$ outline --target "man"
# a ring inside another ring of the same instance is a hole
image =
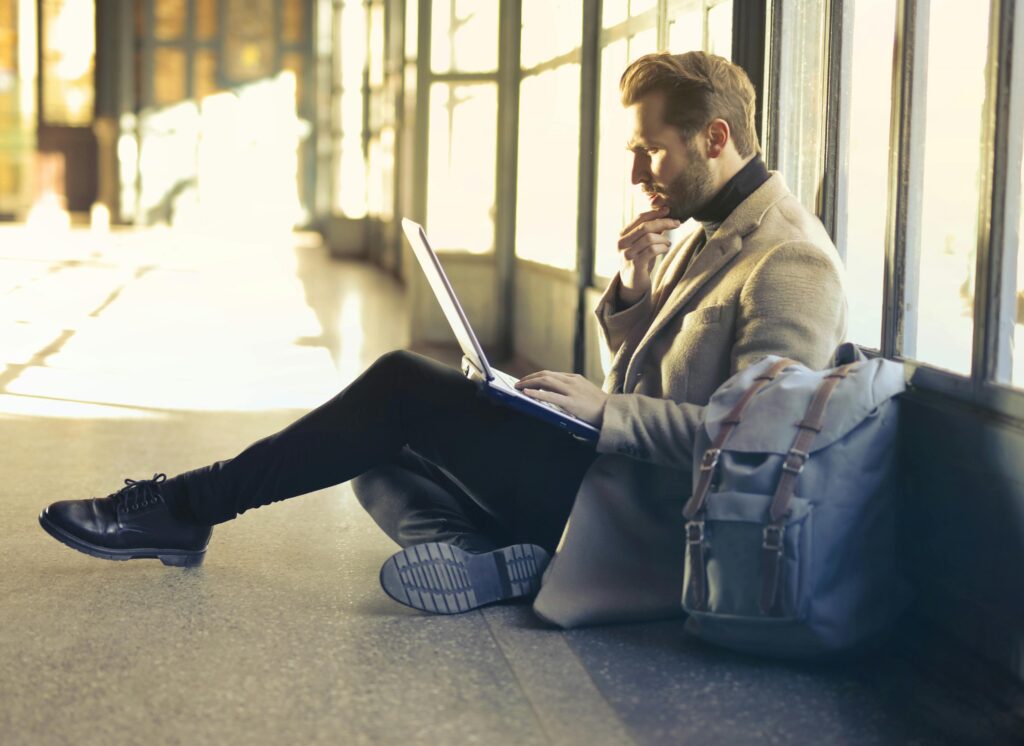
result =
[[[630,66],[622,77],[623,102],[632,121],[633,182],[649,193],[653,207],[626,227],[619,240],[621,268],[596,309],[606,343],[615,356],[602,390],[580,375],[543,371],[525,377],[517,385],[530,396],[558,404],[601,429],[596,448],[538,420],[490,401],[460,372],[406,351],[386,354],[334,398],[235,457],[167,479],[162,473],[127,486],[103,499],[59,501],[44,510],[39,521],[54,537],[79,550],[106,559],[157,557],[167,564],[189,566],[201,563],[214,525],[255,507],[351,480],[357,496],[379,525],[403,548],[382,566],[381,583],[394,600],[427,611],[450,613],[536,593],[550,553],[563,541],[534,606],[543,617],[562,625],[655,615],[677,610],[681,581],[682,501],[688,493],[692,440],[709,395],[732,373],[766,354],[782,354],[822,368],[845,331],[845,306],[837,257],[821,225],[798,205],[778,175],[769,175],[757,154],[753,90],[743,71],[720,57],[691,53],[649,55]],[[693,237],[671,251],[664,233],[694,215],[704,224]]]

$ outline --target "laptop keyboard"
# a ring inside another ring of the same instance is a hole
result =
[[[531,398],[531,400],[536,402],[552,410],[568,416],[574,419],[579,419],[574,415],[562,407],[554,403]],[[492,368],[493,373],[512,388],[518,379],[502,371]]]

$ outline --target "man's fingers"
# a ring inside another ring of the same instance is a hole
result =
[[[645,236],[653,234],[660,234],[678,227],[681,223],[677,220],[669,218],[662,218],[644,222],[640,225],[630,232],[621,236],[618,242],[618,249],[624,249],[641,239]]]
[[[642,240],[637,241],[636,243],[622,251],[623,258],[634,262],[638,256],[646,252],[665,253],[671,246],[671,241],[666,237],[656,234],[651,234]]]
[[[568,393],[573,376],[570,374],[547,372],[532,374],[519,380],[514,386],[521,390],[541,388],[562,393]]]
[[[556,392],[544,389],[525,389],[524,393],[532,398],[564,406],[567,402],[569,397]]]
[[[668,206],[664,206],[641,213],[632,222],[620,231],[620,236],[624,236],[642,223],[667,214],[668,210]]]

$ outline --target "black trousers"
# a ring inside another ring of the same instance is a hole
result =
[[[257,441],[235,457],[175,476],[164,484],[196,521],[210,525],[230,520],[247,510],[351,480],[358,498],[380,527],[402,547],[429,541],[445,541],[479,552],[512,543],[536,543],[551,551],[557,545],[583,475],[595,457],[594,448],[551,425],[495,403],[484,396],[478,384],[465,378],[459,371],[414,353],[401,351],[384,355],[339,394],[277,433]]]

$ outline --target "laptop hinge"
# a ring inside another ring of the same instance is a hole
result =
[[[466,356],[462,357],[461,367],[462,371],[469,379],[484,382],[488,380],[484,373],[477,367],[477,365]]]

